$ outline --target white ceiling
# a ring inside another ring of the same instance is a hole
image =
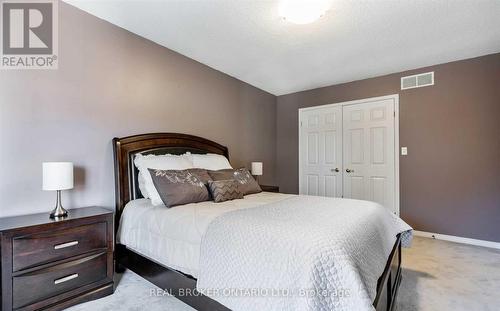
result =
[[[278,15],[279,1],[197,0],[138,1],[100,0],[67,0],[67,2],[105,20],[273,94],[278,95],[407,70],[491,53],[500,52],[500,0],[365,0],[361,1],[333,0],[331,10],[317,22],[306,25],[295,25],[281,19]]]

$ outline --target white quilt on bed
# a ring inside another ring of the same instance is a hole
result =
[[[235,311],[270,310],[373,310],[372,304],[375,297],[377,280],[382,274],[398,233],[404,232],[402,240],[404,247],[411,241],[411,227],[376,203],[365,201],[306,196],[296,196],[258,207],[230,212],[218,217],[210,223],[201,243],[200,264],[197,289]]]
[[[131,201],[127,204],[121,217],[117,238],[117,242],[127,246],[134,251],[163,265],[193,276],[198,277],[200,246],[202,237],[211,221],[221,215],[235,210],[251,208],[279,201],[294,196],[280,193],[263,192],[256,194],[248,195],[243,199],[228,201],[220,203],[209,201],[189,204],[168,208],[164,206],[154,206],[149,199],[139,199]]]

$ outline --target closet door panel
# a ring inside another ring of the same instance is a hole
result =
[[[299,188],[301,194],[314,195],[333,197],[342,197],[342,111],[341,107],[320,107],[320,108],[308,110],[301,112],[300,123],[300,172],[301,180]]]

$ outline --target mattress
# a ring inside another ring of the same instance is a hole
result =
[[[251,208],[280,201],[294,196],[294,195],[266,192],[248,195],[241,199],[217,203],[210,201],[189,204],[168,208],[161,206],[152,206],[150,199],[139,199],[131,201],[124,208],[116,238],[117,242],[138,253],[152,260],[165,266],[185,273],[197,278],[199,274],[200,246],[202,238],[211,222],[219,216],[232,211]]]

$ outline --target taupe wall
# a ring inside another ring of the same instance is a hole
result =
[[[277,173],[279,186],[285,191],[294,193],[298,192],[298,108],[399,93],[400,97],[400,145],[408,147],[409,156],[400,156],[401,217],[416,229],[420,230],[500,242],[500,53],[487,56],[338,85],[277,97]],[[400,76],[435,70],[436,86],[400,91]]]
[[[139,37],[61,2],[60,7],[59,70],[0,71],[0,216],[49,211],[54,203],[55,194],[41,191],[41,162],[46,161],[73,161],[78,168],[76,172],[76,189],[65,192],[63,198],[67,208],[95,204],[114,207],[114,189],[111,139],[116,136],[158,131],[187,133],[202,136],[228,146],[232,163],[237,166],[249,165],[252,160],[264,161],[264,183],[274,184],[275,147],[276,97]]]

